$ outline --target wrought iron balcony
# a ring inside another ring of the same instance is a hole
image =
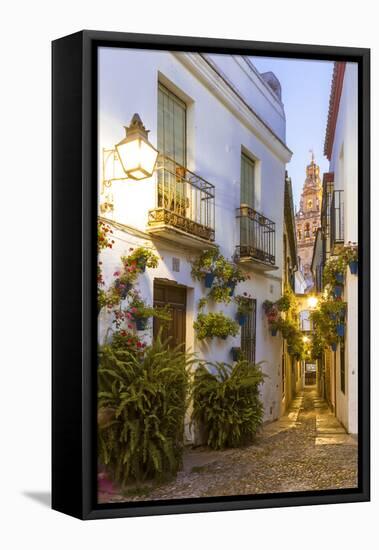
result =
[[[330,214],[330,229],[331,249],[332,253],[336,252],[340,246],[343,246],[344,242],[344,199],[343,190],[334,190],[332,196]]]
[[[205,241],[211,244],[215,238],[215,186],[169,158],[161,155],[158,159],[157,166],[156,197],[156,207],[149,211],[148,222],[148,232],[161,235],[174,240],[181,240],[188,244],[196,246],[203,246]]]
[[[278,268],[275,265],[275,223],[258,212],[246,205],[242,205],[237,210],[237,217],[240,221],[240,243],[237,247],[237,255],[242,262],[248,262],[257,268],[263,270],[273,270]]]

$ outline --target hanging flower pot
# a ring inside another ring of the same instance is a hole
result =
[[[146,271],[146,264],[147,262],[145,258],[139,258],[137,261],[137,268],[138,268],[141,273],[142,271],[142,273]]]
[[[240,326],[244,326],[246,324],[247,320],[247,314],[239,313],[237,313],[237,320]]]
[[[335,274],[335,278],[337,282],[338,283],[343,284],[344,280],[344,274],[342,272],[338,272]]]
[[[333,294],[335,298],[340,298],[342,295],[343,287],[339,285],[336,285],[333,289]]]
[[[358,262],[357,260],[353,260],[349,262],[349,266],[351,274],[356,275],[357,275],[358,271]]]
[[[336,328],[336,331],[339,337],[344,337],[345,333],[345,326],[342,324],[338,324]]]
[[[229,281],[226,286],[229,288],[229,295],[232,296],[233,296],[235,290],[236,284],[235,282],[231,281]]]
[[[147,325],[148,319],[143,317],[137,317],[133,319],[135,320],[136,328],[138,331],[142,331],[146,329]]]
[[[333,352],[336,352],[337,348],[337,343],[333,342],[331,345],[331,348]]]
[[[232,347],[231,350],[232,359],[234,362],[238,361],[241,353],[241,348],[239,347]]]
[[[215,278],[215,274],[211,272],[207,273],[206,274],[204,280],[205,287],[207,288],[211,288],[213,284],[213,282]]]
[[[119,292],[121,299],[125,300],[129,292],[132,288],[132,284],[129,282],[123,283],[119,280],[121,279],[116,279],[115,282],[115,286],[116,288]]]

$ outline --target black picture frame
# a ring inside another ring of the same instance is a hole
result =
[[[53,254],[52,278],[53,282],[52,376],[52,509],[83,519],[248,509],[368,501],[370,497],[370,227],[370,50],[358,48],[262,42],[94,31],[85,30],[52,42],[52,106]],[[207,52],[308,59],[352,61],[358,63],[359,87],[359,239],[360,246],[359,277],[359,482],[357,489],[349,489],[216,498],[100,505],[96,503],[96,318],[96,280],[97,152],[97,50],[99,46]]]

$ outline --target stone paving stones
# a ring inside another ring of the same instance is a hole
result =
[[[112,502],[175,499],[208,496],[218,496],[317,490],[339,488],[352,488],[357,486],[357,444],[356,437],[349,435],[329,410],[324,401],[318,398],[314,388],[307,388],[293,401],[287,414],[277,421],[264,425],[254,444],[248,447],[223,451],[211,451],[206,448],[186,449],[183,468],[174,481],[160,485],[146,484],[142,487],[132,487],[123,494],[99,494],[100,502]]]

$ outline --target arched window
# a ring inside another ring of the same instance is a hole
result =
[[[310,236],[310,224],[307,222],[305,226],[305,230],[304,234],[305,238],[311,237]]]
[[[298,240],[301,240],[302,238],[302,232],[300,228],[298,230]]]
[[[307,205],[308,209],[312,209],[312,206],[313,204],[311,199],[310,198],[307,202]]]

